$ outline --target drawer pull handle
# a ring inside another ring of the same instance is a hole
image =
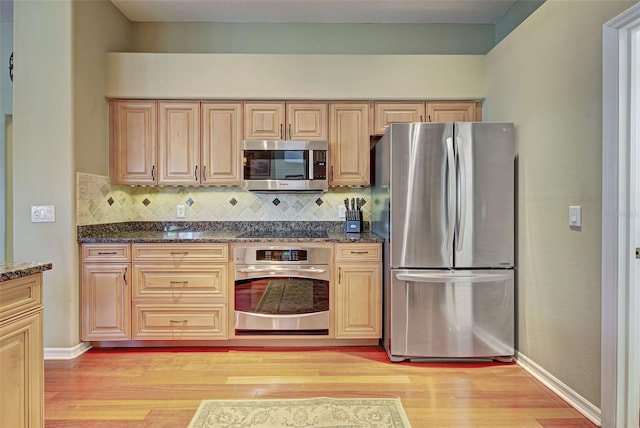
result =
[[[170,281],[170,284],[181,284],[188,285],[189,282],[187,281]]]
[[[185,319],[183,320],[170,320],[170,323],[173,324],[179,324],[177,323],[184,324],[185,324],[189,321]]]
[[[351,254],[369,254],[369,252],[367,251],[351,251]]]
[[[187,255],[190,253],[188,252],[172,252],[169,254],[174,255]]]
[[[118,253],[114,251],[112,252],[103,252],[99,251],[98,254],[99,255],[115,255]]]

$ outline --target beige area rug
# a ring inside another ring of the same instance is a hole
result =
[[[257,427],[263,428],[298,427],[310,427],[393,428],[411,428],[399,398],[384,399],[376,398],[365,399],[361,398],[337,399],[325,397],[305,399],[246,400],[204,400],[199,407],[188,428],[224,428]]]

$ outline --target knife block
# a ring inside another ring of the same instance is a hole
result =
[[[354,210],[346,210],[345,215],[346,222],[345,223],[345,233],[360,233],[362,229],[362,211]]]

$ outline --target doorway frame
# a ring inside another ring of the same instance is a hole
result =
[[[636,237],[640,223],[638,219],[640,203],[640,173],[635,166],[640,165],[639,121],[633,117],[638,115],[640,99],[637,93],[640,82],[631,78],[639,71],[640,7],[640,2],[603,25],[603,115],[602,214],[602,314],[601,337],[601,427],[639,427],[640,383],[640,289],[640,267],[635,257]]]

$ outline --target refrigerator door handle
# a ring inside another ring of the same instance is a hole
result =
[[[466,172],[466,168],[464,156],[464,152],[462,150],[462,140],[460,137],[456,137],[456,160],[457,166],[456,170],[457,174],[457,182],[459,187],[458,198],[458,209],[457,215],[459,216],[457,222],[457,251],[462,251],[464,238],[466,215]]]
[[[446,200],[447,206],[447,235],[446,248],[448,253],[451,254],[454,248],[455,219],[456,205],[456,196],[455,198],[456,189],[455,170],[456,166],[454,145],[452,137],[446,138],[448,171],[447,174],[447,196]]]
[[[437,282],[450,282],[473,283],[489,282],[494,281],[508,280],[510,277],[510,273],[490,273],[474,274],[446,273],[434,272],[432,273],[417,273],[413,274],[401,273],[396,274],[396,280],[404,281],[430,283]]]

